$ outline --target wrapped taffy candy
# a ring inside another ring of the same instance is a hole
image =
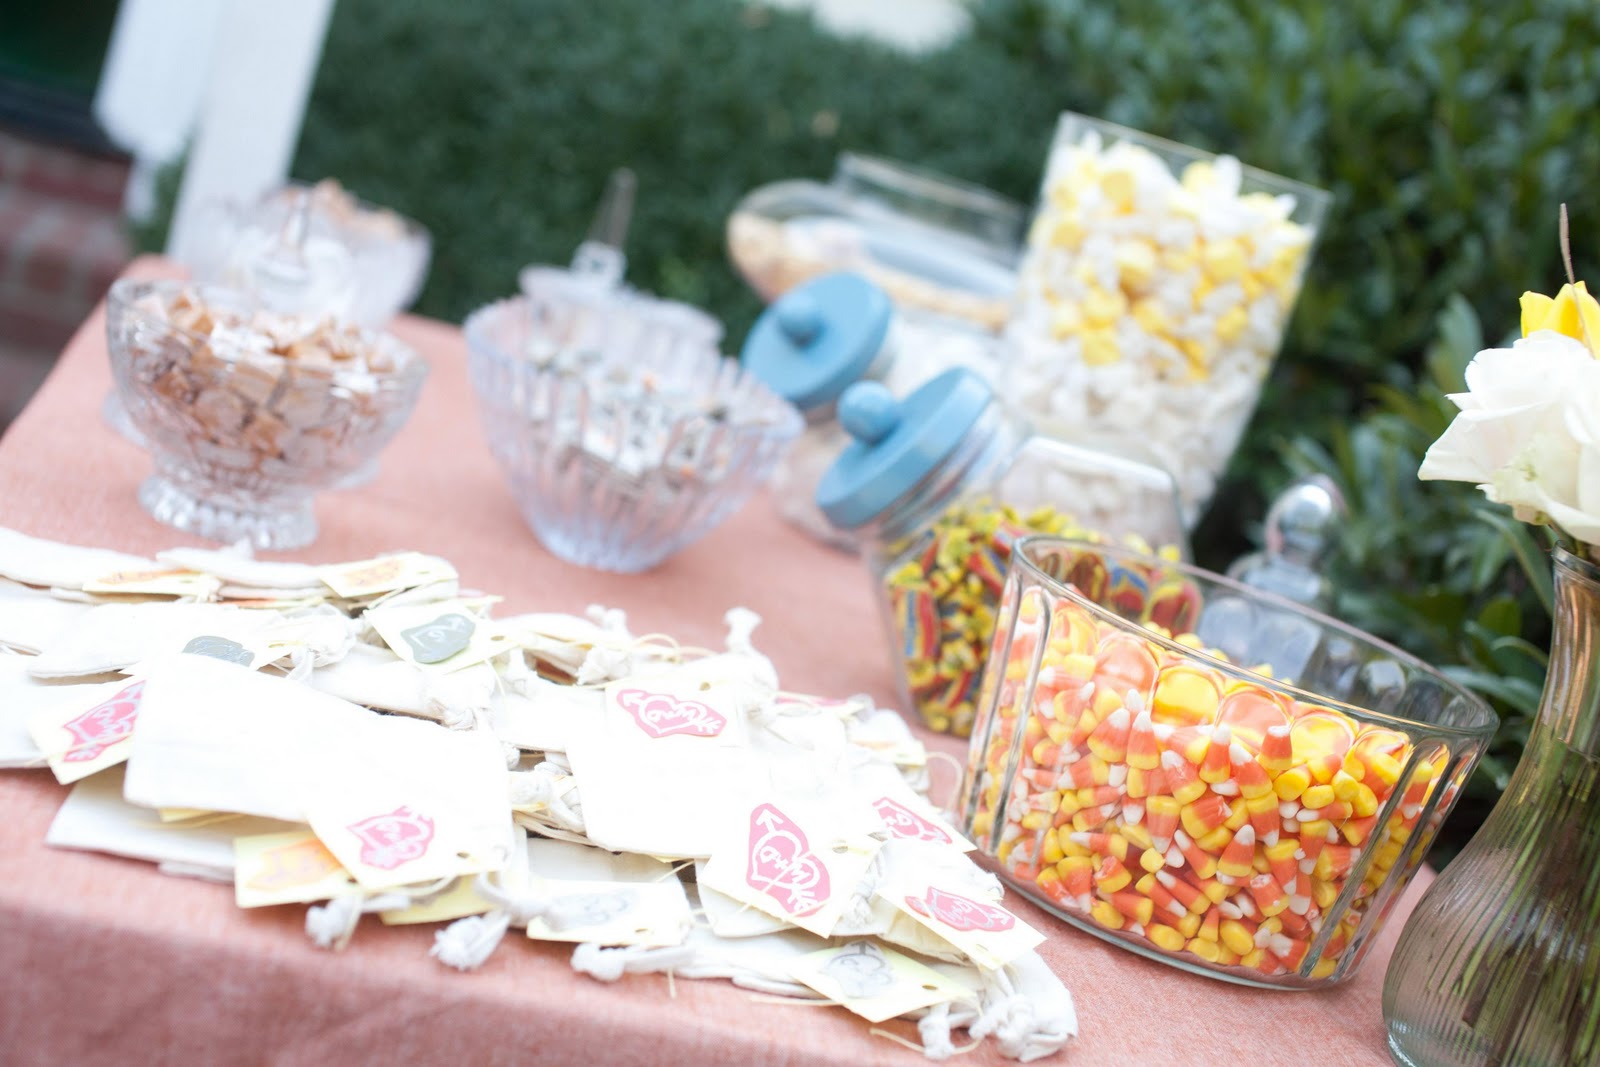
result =
[[[1148,956],[1238,983],[1312,989],[1348,977],[1422,859],[1496,725],[1495,715],[1480,699],[1414,658],[1329,618],[1188,565],[1083,541],[1033,536],[1016,546],[982,683],[960,805],[966,832],[1013,886],[1074,925]]]
[[[1048,433],[1122,454],[1140,456],[1172,472],[1190,520],[1199,515],[1252,413],[1293,307],[1328,197],[1325,192],[1129,129],[1066,112],[1056,133],[1021,271],[1018,304],[1005,336],[1011,348],[1006,398]]]
[[[1088,534],[1166,546],[1174,556],[1183,552],[1183,534],[1171,477],[1157,468],[1036,435],[994,403],[990,387],[973,372],[958,368],[939,374],[899,402],[878,382],[858,382],[845,391],[839,403],[839,422],[853,440],[819,483],[816,500],[823,514],[839,528],[858,532],[885,620],[902,694],[931,729],[963,735],[970,733],[978,684],[1013,543],[1029,533]]]

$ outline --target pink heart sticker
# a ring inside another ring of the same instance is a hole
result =
[[[400,806],[390,813],[374,815],[348,825],[347,829],[361,841],[360,861],[369,866],[384,870],[391,870],[425,856],[434,835],[434,822],[430,817],[416,813],[407,806]]]
[[[103,702],[64,724],[64,728],[72,735],[73,744],[63,757],[63,762],[87,762],[99,757],[107,748],[131,736],[145,685],[141,681],[128,686]]]
[[[615,697],[620,706],[630,713],[640,729],[653,738],[681,735],[711,737],[718,736],[727,725],[726,717],[703,702],[678,698],[668,694],[651,692],[639,689],[626,689],[618,692]]]
[[[951,844],[954,840],[941,828],[892,799],[886,796],[872,802],[875,810],[891,834],[897,838]]]
[[[772,898],[790,915],[800,916],[819,910],[830,896],[830,878],[826,867],[810,849],[806,835],[794,821],[770,803],[763,803],[751,812],[749,862],[746,881],[752,888]]]
[[[1002,908],[969,899],[960,895],[930,886],[922,898],[908,896],[905,901],[908,907],[919,914],[935,919],[958,931],[1003,931],[1011,929],[1015,924],[1016,918]]]

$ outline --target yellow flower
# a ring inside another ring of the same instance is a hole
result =
[[[1600,358],[1600,303],[1587,291],[1584,281],[1564,286],[1554,299],[1532,291],[1524,293],[1521,299],[1521,323],[1523,336],[1527,337],[1537,330],[1552,330],[1583,342],[1596,356]]]

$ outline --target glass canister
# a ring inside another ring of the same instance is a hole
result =
[[[1184,536],[1171,477],[1155,467],[1032,434],[1027,426],[1001,408],[987,382],[970,371],[958,368],[942,373],[898,402],[883,384],[866,382],[850,387],[839,402],[839,423],[853,440],[818,484],[817,506],[836,526],[859,534],[885,622],[902,696],[931,729],[965,736],[972,727],[983,661],[993,630],[999,596],[1013,544],[1032,532],[1135,539],[1142,548],[1157,544],[1173,555],[1185,554]]]
[[[978,704],[959,812],[967,833],[1013,887],[1073,925],[1138,953],[1188,970],[1247,985],[1297,989],[1326,987],[1351,975],[1422,860],[1498,722],[1484,701],[1413,657],[1302,606],[1184,564],[1081,541],[1034,536],[1014,551]]]
[[[899,313],[885,291],[861,274],[840,272],[817,277],[779,297],[759,318],[747,336],[740,358],[745,367],[805,414],[807,428],[774,471],[770,485],[779,513],[811,535],[842,548],[854,548],[855,537],[826,520],[814,501],[817,484],[851,438],[836,419],[840,394],[857,381],[883,381],[892,392],[905,393],[952,366],[965,366],[987,379],[994,376],[994,338],[968,324],[952,319],[935,328]]]
[[[744,280],[768,302],[818,276],[841,271],[857,272],[881,287],[901,312],[963,321],[969,327],[996,334],[1007,320],[1016,285],[1016,266],[1025,216],[1022,206],[988,189],[909,164],[847,152],[839,157],[830,182],[795,179],[764,185],[743,198],[728,217],[727,238],[730,258]]]
[[[1329,198],[1327,193],[1200,150],[1068,112],[1059,121],[1021,267],[1016,314],[1005,331],[1010,345],[1006,399],[1048,433],[1111,451],[1146,458],[1174,474],[1188,521],[1198,519],[1252,414],[1292,311]]]

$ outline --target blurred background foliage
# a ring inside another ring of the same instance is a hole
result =
[[[1518,294],[1558,288],[1557,205],[1570,203],[1578,274],[1600,281],[1600,202],[1589,184],[1600,171],[1600,12],[1593,0],[1216,0],[1113,4],[1091,0],[969,0],[974,30],[943,50],[917,56],[820,32],[805,15],[732,0],[338,0],[293,170],[302,179],[336,176],[361,195],[420,219],[435,233],[435,263],[418,311],[452,320],[516,288],[516,270],[530,262],[565,262],[582,238],[610,170],[627,164],[639,175],[639,199],[628,247],[633,285],[708,307],[726,322],[734,349],[760,306],[727,264],[724,219],[745,191],[785,177],[825,178],[845,149],[903,159],[1033,201],[1056,114],[1072,108],[1215,151],[1330,190],[1335,198],[1284,352],[1234,467],[1195,538],[1198,558],[1217,568],[1244,549],[1266,500],[1294,474],[1321,469],[1338,480],[1351,504],[1336,613],[1453,669],[1495,700],[1506,722],[1473,799],[1491,800],[1518,756],[1543,675],[1550,569],[1540,540],[1466,486],[1418,483],[1417,461],[1448,421],[1466,360],[1516,329]],[[1470,801],[1454,825],[1476,825]]]

